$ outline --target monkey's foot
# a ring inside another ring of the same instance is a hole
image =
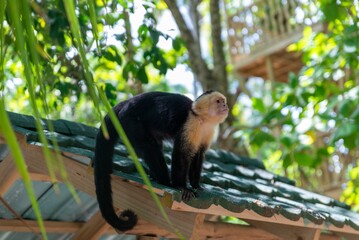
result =
[[[197,192],[187,188],[183,188],[181,189],[182,193],[182,199],[184,202],[188,202],[189,201],[193,198],[194,198],[198,197]]]
[[[192,187],[196,193],[198,191],[202,191],[205,189],[199,185],[197,186],[192,186]]]

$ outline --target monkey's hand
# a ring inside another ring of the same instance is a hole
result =
[[[191,187],[193,188],[195,192],[204,190],[204,188],[199,185],[196,185]]]
[[[181,189],[182,193],[182,199],[184,202],[188,202],[189,201],[193,198],[196,198],[198,196],[196,192],[197,191],[194,191],[190,189],[186,188],[183,188]]]

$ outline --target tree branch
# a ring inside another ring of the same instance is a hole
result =
[[[187,25],[181,13],[175,0],[164,0],[172,14],[175,20],[181,34],[181,36],[184,41],[188,51],[190,65],[193,72],[201,84],[204,89],[208,89],[210,87],[208,83],[213,82],[213,78],[212,73],[209,69],[206,63],[202,57],[201,54],[199,39],[195,39],[191,31]]]
[[[217,87],[219,91],[226,93],[228,92],[228,84],[227,80],[226,61],[224,51],[224,45],[222,39],[222,28],[221,24],[220,5],[221,1],[217,0],[210,0],[210,9],[211,31],[212,40],[213,64],[214,62],[213,72],[216,82],[217,80]]]

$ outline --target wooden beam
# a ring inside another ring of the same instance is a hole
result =
[[[274,39],[266,44],[263,44],[259,49],[259,47],[255,49],[255,50],[245,57],[241,58],[240,61],[235,61],[234,65],[234,69],[237,71],[241,72],[241,69],[249,65],[253,64],[257,59],[265,57],[275,53],[281,50],[286,48],[290,44],[295,42],[302,38],[302,28],[300,31],[296,31],[290,34],[279,39]],[[319,24],[314,24],[312,27],[313,31],[323,31],[324,27],[322,23],[317,23]]]
[[[0,231],[24,232],[30,232],[34,231],[37,233],[41,232],[40,231],[40,227],[39,229],[37,222],[34,220],[24,220],[24,222],[19,220],[13,219],[15,220],[9,219],[0,219]],[[69,222],[49,221],[44,221],[45,227],[47,232],[52,233],[74,233],[80,229],[84,224],[85,223],[73,222]],[[26,225],[23,223],[26,222]],[[28,228],[31,227],[31,229]]]
[[[322,230],[318,229],[308,228],[295,226],[291,226],[273,223],[262,222],[256,221],[248,221],[251,225],[269,232],[281,238],[282,239],[291,240],[295,240],[299,239],[304,240],[319,240],[320,235]]]
[[[217,239],[236,240],[240,238],[242,240],[280,240],[281,238],[263,230],[250,226],[245,226],[233,224],[205,221],[200,231],[199,240],[209,239]],[[40,230],[35,220],[26,220],[27,227],[21,220],[8,220],[0,219],[0,232],[32,232],[39,233]],[[142,236],[146,235],[162,236],[168,238],[178,238],[177,236],[152,224],[140,219],[135,228],[125,233],[128,234]],[[76,233],[76,234],[81,231],[87,223],[77,222],[44,221],[47,233]],[[322,234],[319,239],[322,240],[340,240],[343,238],[335,235]],[[119,234],[111,228],[107,228],[107,230],[102,234],[107,235],[114,235]],[[352,235],[343,234],[342,236],[349,240],[355,240]],[[72,239],[80,239],[79,237]],[[289,238],[283,238],[287,240]]]
[[[4,196],[10,188],[19,177],[20,176],[14,163],[14,162],[13,158],[11,154],[7,154],[4,159],[0,163],[0,196]]]
[[[208,209],[199,209],[189,206],[182,202],[181,203],[173,201],[172,209],[179,211],[203,213],[216,215],[231,216],[237,217],[246,221],[249,220],[259,221],[271,223],[275,223],[285,225],[300,227],[304,227],[309,228],[326,230],[338,233],[345,233],[350,234],[354,236],[359,236],[359,231],[356,230],[347,225],[342,228],[337,227],[331,224],[325,223],[318,225],[308,221],[302,218],[297,221],[292,221],[288,219],[281,215],[275,215],[271,217],[265,217],[247,209],[240,213],[236,212],[232,212],[226,209],[221,206],[215,205],[210,206]]]
[[[244,240],[282,240],[277,236],[261,229],[256,228],[252,226],[246,226],[237,224],[233,224],[221,222],[205,221],[199,235],[201,240],[204,239],[218,239],[235,240],[239,239]]]
[[[114,235],[118,234],[102,217],[99,211],[93,215],[91,219],[80,228],[76,233],[73,239],[80,239],[78,240],[86,239],[91,240],[100,239],[101,236],[107,234],[114,234]],[[141,219],[139,219],[137,225],[131,230],[124,233],[138,236],[149,235],[165,237],[170,238],[176,238],[177,236],[170,232],[160,228],[157,226]]]
[[[196,240],[199,239],[200,235],[200,231],[203,226],[204,221],[205,217],[205,214],[197,214],[196,219],[195,217],[195,222],[194,222],[192,234],[190,239],[192,240]]]
[[[265,57],[266,69],[268,80],[269,80],[273,83],[275,79],[273,68],[272,60],[270,56],[266,56],[268,57]]]
[[[91,240],[100,239],[100,235],[101,236],[108,230],[110,226],[107,223],[102,217],[100,212],[98,210],[92,217],[92,218],[77,231],[73,239],[79,239],[77,240],[86,239]]]
[[[30,172],[29,174],[32,181],[50,182],[53,182],[50,176],[40,173]]]

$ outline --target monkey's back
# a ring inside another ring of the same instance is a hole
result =
[[[150,92],[146,93],[143,93],[123,102],[119,103],[114,109],[118,114],[119,120],[122,122],[132,121],[132,124],[138,125],[139,129],[143,128],[150,132],[158,138],[164,139],[165,138],[174,138],[177,133],[182,127],[187,118],[192,106],[193,101],[187,97],[179,94],[160,92]]]

